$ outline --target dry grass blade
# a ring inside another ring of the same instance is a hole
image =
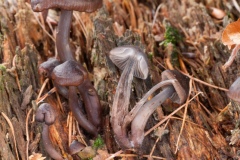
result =
[[[34,16],[38,23],[46,34],[51,38],[54,43],[56,43],[55,40],[55,39],[45,28],[38,18],[37,19],[36,12],[35,14],[31,8],[30,4],[26,3],[26,4],[30,9],[30,10]]]
[[[200,83],[213,88],[227,92],[228,90],[228,89],[216,86],[203,81],[196,78],[192,76],[181,71],[180,70],[181,73],[193,80]]]
[[[120,150],[119,151],[113,154],[105,160],[110,160],[114,158],[115,157],[119,156],[119,155],[124,151]]]
[[[38,99],[36,101],[37,105],[38,104],[48,97],[50,95],[55,92],[56,92],[56,88],[55,87],[53,88],[47,93]]]
[[[49,80],[49,78],[48,78],[46,79],[45,79],[44,83],[43,83],[41,88],[37,97],[38,100],[42,94],[43,91],[45,87]]]
[[[14,143],[15,153],[16,151],[17,160],[19,160],[19,157],[16,144],[15,132],[12,124],[10,120],[6,115],[5,113],[1,112],[2,115],[5,119],[10,127],[11,130],[13,135]]]
[[[189,86],[189,91],[187,100],[185,104],[186,104],[185,107],[183,119],[181,129],[177,140],[175,154],[177,153],[179,143],[182,132],[185,124],[187,112],[189,101],[188,101],[190,97],[190,94],[192,90],[192,79],[190,79]]]

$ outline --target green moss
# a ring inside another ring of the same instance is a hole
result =
[[[168,45],[168,43],[173,43],[171,44],[175,45],[182,40],[182,36],[180,34],[177,29],[170,26],[167,26],[166,29],[164,36],[165,40],[160,44],[164,44],[162,45],[166,46]]]
[[[179,68],[180,66],[179,62],[178,53],[176,49],[176,47],[174,47],[174,48],[170,56],[171,56],[170,59],[171,59],[171,63],[174,67]]]
[[[148,58],[151,62],[152,61],[154,54],[153,56],[153,52],[149,52],[148,54]]]
[[[96,139],[93,144],[93,148],[96,149],[100,148],[104,145],[104,141],[99,134],[98,137]]]
[[[0,69],[3,73],[4,72],[6,71],[6,67],[4,65],[0,64]]]

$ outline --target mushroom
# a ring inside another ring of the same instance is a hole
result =
[[[61,9],[61,14],[58,26],[58,29],[56,39],[57,50],[59,55],[60,61],[65,62],[63,61],[69,60],[73,60],[75,59],[70,48],[69,41],[69,33],[71,25],[72,15],[73,10],[74,10],[82,12],[93,12],[95,11],[102,6],[102,0],[50,0],[52,1],[46,0],[31,0],[31,5],[33,10],[37,12],[39,12],[52,8],[57,8]]]
[[[67,61],[56,67],[54,69],[51,76],[54,82],[59,85],[68,87],[69,89],[69,93],[68,98],[69,102],[69,106],[74,116],[80,125],[86,130],[90,133],[96,136],[97,134],[97,129],[91,122],[87,120],[86,116],[82,113],[78,106],[78,98],[76,86],[80,85],[84,80],[85,74],[80,71],[79,65],[76,61],[72,60],[68,61]],[[102,118],[98,117],[96,118],[100,118],[101,119]]]
[[[132,146],[127,136],[126,130],[127,129],[122,127],[122,125],[125,115],[127,115],[128,111],[129,102],[131,89],[131,84],[133,79],[133,75],[137,77],[142,79],[146,79],[148,75],[148,67],[146,55],[137,47],[128,45],[126,46],[117,47],[111,50],[109,54],[109,57],[115,65],[123,71],[119,80],[119,81],[114,98],[111,113],[111,122],[116,141],[120,146],[122,149],[127,148],[131,148]]]
[[[58,26],[58,29],[56,39],[56,43],[57,49],[59,56],[61,62],[72,60],[76,60],[75,59],[69,45],[69,33],[71,25],[72,15],[72,10],[74,10],[84,12],[93,12],[102,6],[102,0],[70,0],[72,1],[66,0],[58,0],[54,1],[40,0],[32,0],[31,3],[32,7],[34,11],[42,11],[51,8],[60,8],[61,10],[61,14]],[[79,64],[81,68],[83,68],[84,72],[84,79],[86,79],[82,85],[83,88],[78,87],[79,91],[82,96],[86,109],[89,119],[96,127],[99,127],[101,120],[101,109],[100,102],[95,89],[94,88],[88,78],[88,74],[87,73],[82,66]],[[71,95],[76,94],[77,94],[76,90],[72,88],[71,91]],[[88,92],[86,92],[82,90],[86,90]],[[61,72],[60,70],[59,73]]]
[[[40,64],[39,69],[38,67],[39,73],[40,74],[47,78],[51,78],[51,74],[54,68],[60,64],[61,64],[59,60],[55,58],[49,58],[48,60]],[[54,88],[55,86],[57,91],[57,92],[63,96],[64,98],[68,99],[68,89],[65,87],[61,86],[57,84],[53,81]]]
[[[81,151],[81,150],[85,148],[85,146],[83,144],[76,140],[75,140],[70,144],[69,148],[69,152],[71,155],[76,154]]]
[[[144,137],[144,129],[148,119],[150,116],[156,109],[159,106],[167,99],[169,98],[175,103],[182,104],[187,98],[189,91],[189,78],[176,70],[165,70],[162,74],[162,82],[161,82],[156,86],[162,88],[162,91],[155,96],[150,100],[145,103],[144,102],[148,96],[148,95],[157,89],[158,88],[154,87],[146,94],[147,96],[144,96],[144,99],[142,103],[143,104],[137,112],[131,123],[131,141],[133,145],[136,149],[140,147],[143,141]]]
[[[52,158],[58,160],[63,160],[63,158],[59,152],[57,151],[56,150],[51,142],[49,135],[49,126],[53,124],[55,121],[56,116],[54,110],[51,106],[50,104],[46,103],[42,103],[39,107],[36,112],[35,119],[36,121],[40,122],[44,122],[43,127],[42,133],[42,137],[43,145],[45,150],[49,155]]]
[[[238,77],[230,87],[228,92],[227,90],[227,96],[237,102],[240,102],[240,98],[239,100],[240,94],[240,77]]]

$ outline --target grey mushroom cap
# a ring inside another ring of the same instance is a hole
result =
[[[189,78],[178,71],[176,70],[164,70],[166,71],[162,72],[162,81],[163,81],[171,79],[175,79],[177,80],[176,83],[173,84],[174,90],[175,88],[176,93],[172,95],[171,100],[175,103],[181,104],[185,102],[188,96],[189,90]]]
[[[228,92],[227,90],[227,96],[231,99],[237,102],[240,102],[240,77],[238,77],[233,83],[230,87]]]
[[[109,57],[112,61],[119,69],[124,70],[128,63],[133,63],[132,60],[135,60],[136,62],[136,68],[134,71],[134,76],[142,79],[146,79],[148,75],[149,70],[148,69],[148,64],[146,54],[139,48],[135,46],[127,45],[125,46],[123,46],[117,47],[111,50],[109,54]]]
[[[76,154],[85,148],[85,146],[83,144],[76,140],[75,140],[70,144],[69,148],[69,152],[71,155]]]
[[[51,105],[47,103],[42,103],[38,108],[36,112],[35,119],[36,121],[41,122],[45,122],[45,124],[50,125],[54,123],[56,118],[55,112]]]

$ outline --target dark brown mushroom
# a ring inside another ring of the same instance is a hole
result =
[[[122,126],[124,119],[124,118],[128,113],[129,102],[131,90],[131,86],[133,78],[133,76],[135,76],[142,79],[146,79],[148,75],[148,67],[146,55],[137,47],[133,46],[120,46],[122,47],[117,47],[111,50],[109,54],[109,57],[115,65],[119,67],[123,71],[119,80],[119,81],[114,98],[113,105],[111,111],[111,122],[116,140],[119,145],[122,149],[126,148],[130,148],[133,146],[132,145],[128,138],[126,130],[127,129]]]
[[[182,104],[187,98],[189,91],[189,78],[186,76],[175,70],[165,70],[162,74],[162,82],[159,83],[161,88],[162,88],[162,91],[155,96],[150,100],[143,104],[132,121],[131,126],[131,141],[133,145],[134,148],[138,149],[142,144],[144,137],[144,129],[148,119],[156,109],[159,106],[167,99],[169,98],[175,103]],[[165,83],[164,82],[168,81],[168,83],[163,84]],[[156,88],[153,89],[156,90]],[[152,92],[151,89],[150,92]]]
[[[47,78],[51,78],[51,74],[54,68],[60,64],[61,64],[59,60],[55,58],[49,58],[48,60],[40,64],[39,68],[38,69],[40,75],[42,75]],[[53,82],[54,87],[56,87],[57,92],[63,96],[64,98],[68,99],[68,90],[67,88],[57,84]]]
[[[54,69],[51,76],[54,82],[59,85],[65,86],[69,88],[69,93],[68,98],[69,102],[69,106],[74,116],[78,122],[80,126],[81,126],[90,133],[96,136],[97,134],[97,128],[89,121],[88,121],[86,117],[79,108],[78,105],[78,98],[76,86],[78,86],[82,83],[84,82],[85,74],[81,72],[81,69],[76,61],[70,60],[71,61],[67,61],[56,67]]]
[[[32,7],[34,11],[42,11],[46,9],[53,8],[57,8],[61,9],[61,14],[58,26],[57,34],[56,39],[56,44],[59,57],[61,62],[62,62],[75,59],[69,45],[69,33],[71,24],[72,16],[72,10],[74,10],[84,12],[92,12],[96,10],[102,6],[102,0],[82,0],[78,1],[70,0],[58,0],[54,1],[40,0],[32,0],[31,3]],[[85,88],[87,92],[82,92],[82,94],[83,100],[88,101],[84,102],[85,106],[90,108],[91,109],[86,109],[89,117],[93,117],[97,115],[94,113],[101,111],[101,108],[99,100],[95,90],[91,84],[90,85],[90,81],[85,81],[86,85],[82,86],[84,87],[78,87],[80,91],[82,89],[80,88],[86,87]],[[94,117],[96,118],[88,118],[94,122],[92,123],[98,127],[100,123],[98,117]],[[71,95],[75,94],[77,94],[75,88],[69,87],[69,95],[70,95],[70,91],[71,89]],[[89,105],[94,103],[94,106],[89,106]],[[94,94],[94,96],[93,96],[89,94],[88,93]],[[89,103],[88,103],[89,100],[93,102]],[[65,71],[63,69],[60,73]],[[71,100],[69,101],[73,102],[71,96]],[[76,102],[74,100],[74,106]],[[76,95],[73,96],[74,97],[76,97]],[[89,95],[86,97],[87,94]],[[100,113],[96,114],[99,115]],[[97,108],[96,110],[94,109]]]
[[[77,86],[78,90],[79,91],[85,105],[84,105],[87,115],[89,121],[95,126],[99,129],[101,123],[102,115],[102,110],[98,96],[97,91],[96,91],[88,77],[88,75],[86,69],[80,64],[78,64],[79,69],[80,69],[82,74],[85,75],[84,82]]]
[[[227,90],[227,96],[231,99],[237,102],[240,102],[240,77],[238,77],[230,87],[228,92]]]
[[[50,0],[52,1],[46,0],[31,0],[31,5],[33,10],[38,12],[52,8],[57,8],[61,9],[61,14],[58,26],[58,29],[56,39],[57,50],[61,61],[63,62],[67,60],[73,60],[75,59],[70,48],[69,41],[69,33],[71,25],[72,15],[73,10],[83,12],[93,12],[95,11],[102,6],[102,0]]]
[[[44,122],[43,127],[42,133],[42,137],[43,145],[45,150],[49,155],[52,158],[58,160],[63,160],[63,158],[59,152],[55,149],[50,139],[49,134],[49,126],[53,124],[55,121],[56,116],[55,113],[54,109],[52,108],[50,104],[46,103],[42,103],[39,107],[36,112],[35,119],[36,121],[40,122]]]

